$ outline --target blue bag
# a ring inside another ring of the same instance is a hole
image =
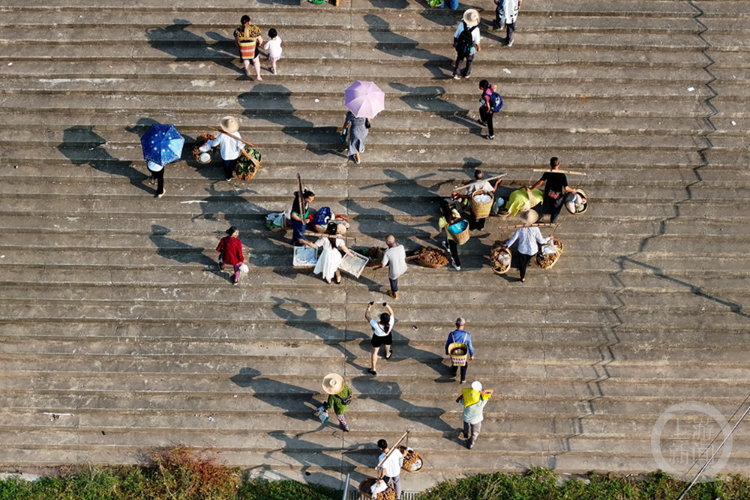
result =
[[[319,226],[326,226],[331,218],[331,211],[329,207],[321,207],[319,211],[316,214],[314,218],[314,225]]]

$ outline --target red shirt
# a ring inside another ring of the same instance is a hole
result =
[[[222,260],[226,264],[233,265],[238,264],[244,261],[244,258],[241,241],[237,238],[230,236],[225,236],[220,242],[216,250],[221,253]]]

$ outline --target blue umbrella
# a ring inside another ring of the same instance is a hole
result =
[[[179,160],[181,157],[183,147],[185,140],[172,124],[154,124],[141,139],[144,157],[145,160],[150,161],[163,166],[169,163]]]

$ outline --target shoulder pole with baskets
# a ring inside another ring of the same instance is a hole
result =
[[[259,151],[260,150],[257,146],[231,134],[221,129],[212,126],[208,126],[208,128],[217,131],[226,135],[255,149]],[[240,152],[247,158],[251,160],[255,160],[245,151],[243,147]]]

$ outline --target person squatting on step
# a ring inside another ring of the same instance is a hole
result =
[[[295,192],[294,200],[290,212],[290,217],[293,229],[293,233],[292,242],[294,246],[301,246],[304,244],[303,240],[306,240],[305,231],[306,233],[306,226],[313,218],[308,205],[315,199],[315,193],[309,189],[303,189],[303,193]],[[300,196],[302,199],[302,207],[300,207]]]
[[[388,311],[381,314],[377,322],[370,315],[370,310],[375,303],[371,301],[367,306],[365,313],[365,318],[370,324],[373,330],[373,335],[371,342],[373,349],[371,356],[371,369],[368,371],[373,375],[377,375],[377,361],[381,345],[385,345],[385,360],[391,359],[393,353],[391,346],[393,341],[392,334],[395,317],[392,308],[384,301],[383,305]]]
[[[525,274],[529,263],[539,250],[538,244],[550,243],[551,238],[543,238],[538,227],[523,227],[517,229],[509,240],[504,244],[502,248],[508,248],[518,239],[518,249],[517,253],[518,257],[520,277],[519,281],[526,282]],[[537,212],[533,210],[529,210],[521,215],[526,224],[533,224],[537,222],[538,218]]]
[[[223,271],[225,265],[232,265],[234,271],[233,284],[237,285],[239,282],[241,268],[246,260],[243,253],[242,242],[238,239],[239,231],[235,226],[231,226],[226,232],[227,236],[221,239],[216,250],[220,253],[219,262],[219,270]]]
[[[493,389],[484,389],[480,381],[474,381],[470,388],[463,389],[456,402],[464,405],[463,414],[463,428],[462,437],[469,440],[466,447],[471,450],[475,445],[481,430],[481,423],[483,420],[483,410],[494,391]]]
[[[449,334],[445,347],[445,354],[448,356],[452,355],[449,351],[451,344],[457,343],[466,345],[468,349],[468,358],[465,364],[460,366],[461,377],[460,378],[460,383],[464,384],[466,380],[466,376],[468,368],[468,362],[474,360],[474,350],[470,334],[464,330],[466,322],[464,318],[460,317],[455,321],[456,329]],[[452,376],[455,378],[458,372],[459,366],[452,364]]]
[[[552,157],[550,161],[551,172],[545,172],[542,176],[530,189],[536,189],[546,182],[544,193],[544,202],[545,212],[549,212],[551,217],[550,222],[555,224],[559,215],[564,202],[566,193],[576,193],[575,189],[569,187],[566,175],[564,173],[556,172],[560,166],[560,160],[556,157]]]
[[[493,0],[497,7],[496,8],[494,26],[495,29],[502,30],[504,24],[507,30],[506,32],[507,36],[504,43],[509,47],[513,45],[515,29],[516,29],[518,15],[522,4],[522,0]]]
[[[473,194],[478,191],[482,191],[486,193],[490,196],[493,196],[497,188],[501,183],[503,179],[498,179],[493,186],[489,181],[482,181],[483,172],[477,168],[474,173],[474,180],[471,186],[466,189],[466,194],[461,194],[456,191],[452,191],[452,197],[463,200],[467,200],[472,203]],[[485,226],[486,218],[477,219],[472,210],[469,217],[469,226],[470,230],[483,230]]]
[[[316,265],[314,269],[314,274],[321,274],[326,283],[331,284],[334,277],[336,284],[341,284],[341,274],[338,268],[342,261],[342,252],[350,257],[354,258],[353,254],[347,247],[344,242],[344,237],[337,234],[338,228],[338,224],[332,222],[327,225],[326,230],[327,236],[322,237],[315,243],[311,243],[304,239],[298,240],[303,244],[313,248],[322,248],[323,250],[317,261]]]
[[[344,415],[352,401],[352,390],[344,381],[343,377],[335,373],[330,373],[324,377],[323,384],[324,391],[329,394],[328,399],[324,405],[325,412],[332,408],[340,424],[340,428],[346,432],[351,431],[344,416]]]
[[[448,253],[453,267],[457,270],[461,270],[461,264],[458,252],[458,245],[453,235],[448,231],[447,227],[458,222],[462,219],[459,213],[455,208],[450,199],[443,199],[440,204],[441,216],[438,222],[439,230],[435,237],[436,241],[441,233],[444,229],[446,233],[446,240],[442,242],[442,246]]]
[[[260,47],[263,42],[259,26],[251,25],[251,18],[247,15],[243,15],[241,19],[241,25],[235,30],[233,35],[243,63],[246,75],[250,77],[252,76],[249,68],[251,61],[254,66],[256,74],[257,81],[263,81],[260,72],[260,62],[259,58],[260,52]]]
[[[389,266],[389,276],[390,290],[387,294],[397,301],[398,298],[398,278],[405,273],[407,269],[406,258],[406,254],[403,245],[397,244],[393,235],[388,235],[385,241],[388,248],[385,252],[379,265],[372,269],[375,270]]]
[[[475,53],[481,50],[481,39],[479,29],[480,17],[478,11],[474,9],[467,9],[463,15],[463,19],[459,24],[454,34],[454,39],[453,44],[457,54],[455,67],[453,73],[453,78],[458,79],[461,77],[467,78],[470,76],[474,59]],[[462,63],[465,59],[467,65],[463,71],[460,70]]]
[[[224,116],[220,122],[220,127],[225,133],[221,133],[213,140],[207,142],[198,149],[202,152],[207,152],[216,146],[220,146],[220,152],[224,165],[224,173],[226,181],[231,181],[237,164],[238,159],[244,146],[242,142],[236,139],[241,139],[239,131],[239,122],[234,116]],[[230,134],[236,138],[231,137],[226,134]]]
[[[391,451],[385,439],[381,439],[376,443],[381,452],[378,458],[378,463],[383,462],[380,467],[379,472],[379,477],[387,484],[393,487],[396,492],[396,500],[401,499],[401,486],[400,473],[404,460],[403,456],[397,448]],[[386,460],[386,456],[390,451],[390,454]]]

